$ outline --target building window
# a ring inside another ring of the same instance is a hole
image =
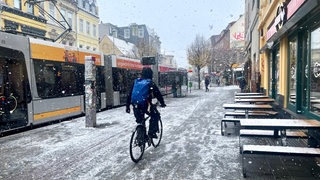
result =
[[[125,39],[129,39],[130,37],[130,29],[124,29],[124,37]]]
[[[53,3],[51,2],[49,2],[49,14],[53,17],[55,17],[55,7]],[[50,17],[49,20],[50,21],[52,22],[52,20]]]
[[[83,19],[80,19],[79,24],[79,31],[83,33],[84,31],[84,26]]]
[[[39,10],[40,15],[43,17],[45,17],[44,12],[44,2],[40,2],[40,4],[39,4],[41,8]]]
[[[93,24],[93,36],[96,37],[97,36],[96,29],[97,29],[95,24]]]
[[[34,5],[32,5],[28,3],[26,3],[27,11],[29,13],[34,14]]]
[[[132,29],[132,36],[138,36],[138,27],[137,26],[133,26]]]
[[[139,38],[143,38],[144,36],[144,29],[140,28],[138,31],[138,36]]]
[[[90,22],[87,21],[86,24],[86,33],[90,35]]]
[[[95,15],[97,15],[96,7],[93,3],[92,8],[92,13]]]
[[[67,25],[63,18],[64,17],[65,19],[66,17],[66,10],[61,8],[61,10],[60,10],[63,17],[62,16],[61,18],[61,22],[63,26],[67,27]]]
[[[21,10],[21,0],[14,0],[14,7]]]
[[[82,46],[80,43],[79,48],[83,48],[83,44]]]
[[[71,28],[73,28],[73,13],[72,12],[68,12],[67,14],[67,18],[66,19]]]
[[[82,2],[82,8],[85,9],[86,7],[86,1],[84,0]]]

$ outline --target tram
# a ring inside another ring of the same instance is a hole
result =
[[[95,56],[98,74],[103,72],[103,56],[96,52],[80,51],[76,48],[68,47],[64,45],[46,41],[0,32],[0,132],[6,131],[27,126],[34,125],[73,116],[79,115],[84,113],[84,56]]]
[[[0,133],[34,125],[36,125],[68,118],[85,114],[84,76],[85,70],[84,62],[85,56],[91,56],[95,57],[96,73],[97,111],[105,110],[106,109],[123,105],[126,103],[126,97],[133,83],[134,79],[139,76],[143,67],[139,60],[111,55],[104,55],[99,52],[86,50],[39,39],[0,32]],[[168,84],[164,85],[165,82],[161,79],[162,87],[168,88]],[[160,67],[161,72],[159,76],[162,77],[161,73],[167,73]]]

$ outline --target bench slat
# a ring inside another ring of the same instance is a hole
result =
[[[282,155],[292,155],[311,156],[320,156],[320,148],[316,148],[300,147],[280,146],[260,145],[243,145],[242,148],[241,153],[244,154],[263,154]]]
[[[245,129],[241,129],[239,133],[240,136],[274,136],[274,131],[268,130],[257,130]],[[287,131],[286,133],[286,137],[289,138],[299,137],[303,138],[307,138],[308,136],[304,132],[300,131]],[[279,135],[280,137],[280,133],[279,131]]]
[[[223,118],[222,121],[225,122],[241,122],[239,121],[243,118]]]
[[[227,116],[245,116],[245,113],[243,112],[226,112],[224,116],[226,117]],[[250,112],[249,111],[248,116],[262,116],[269,117],[273,115],[266,113],[262,113]]]

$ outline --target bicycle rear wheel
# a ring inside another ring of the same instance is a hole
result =
[[[162,138],[163,128],[161,118],[158,120],[158,132],[157,130],[156,134],[158,138],[157,139],[153,138],[151,139],[151,143],[155,148],[159,146],[160,143]]]
[[[134,132],[132,134],[130,142],[130,156],[132,160],[132,161],[136,163],[140,161],[144,153],[145,147],[145,141],[144,137],[145,133],[144,129],[142,126],[138,126]]]

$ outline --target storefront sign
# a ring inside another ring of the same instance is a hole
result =
[[[269,40],[276,32],[282,28],[282,27],[286,22],[286,21],[290,19],[293,15],[302,5],[307,0],[291,0],[286,6],[284,3],[280,3],[278,7],[276,16],[272,24],[268,30],[266,36],[266,40]]]
[[[287,8],[287,19],[291,19],[289,18],[299,9],[306,0],[292,0],[288,3]]]
[[[271,37],[272,36],[280,29],[281,29],[284,24],[286,20],[286,12],[285,7],[283,3],[280,3],[278,7],[276,16],[272,24],[268,30],[266,36],[266,40],[269,40]]]

